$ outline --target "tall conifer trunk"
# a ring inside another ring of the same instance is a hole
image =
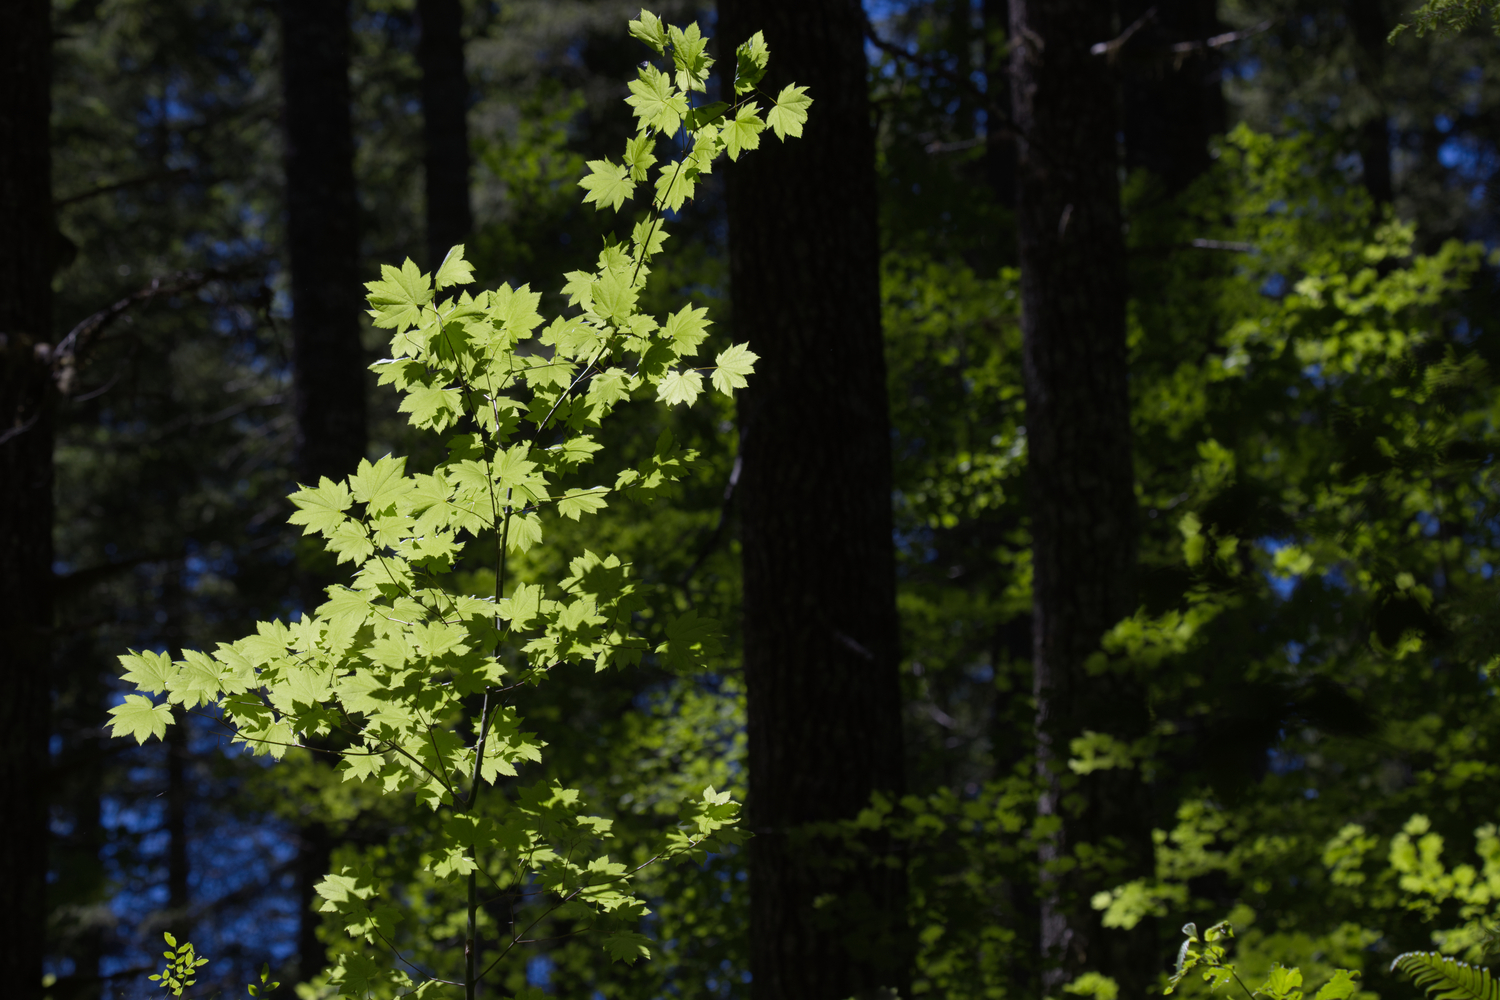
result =
[[[1220,31],[1215,0],[1121,0],[1119,22],[1127,27],[1144,17],[1145,22],[1126,48],[1123,98],[1126,163],[1130,168],[1144,168],[1162,180],[1170,193],[1179,191],[1210,167],[1209,139],[1225,130],[1228,121],[1221,80],[1223,57],[1215,49],[1174,56],[1171,46],[1184,42],[1202,42]]]
[[[1344,10],[1355,41],[1355,63],[1358,76],[1373,106],[1360,129],[1359,148],[1363,169],[1363,183],[1372,198],[1380,205],[1389,204],[1394,198],[1389,112],[1383,95],[1387,41],[1392,25],[1380,0],[1344,0]]]
[[[982,47],[985,62],[986,94],[991,104],[1007,110],[1010,103],[1009,61],[1005,57],[1009,27],[1009,0],[982,0],[982,14],[984,35]],[[1000,204],[1013,209],[1016,187],[1016,144],[1007,124],[996,120],[997,115],[992,111],[987,114],[987,123],[984,161],[986,178]]]
[[[294,388],[297,429],[296,471],[300,482],[313,486],[323,476],[336,478],[354,471],[366,448],[365,360],[360,343],[362,300],[359,278],[359,218],[353,168],[353,145],[348,74],[350,41],[347,0],[281,0],[288,246],[292,284]],[[327,873],[333,840],[324,824],[312,822],[299,829],[298,879],[301,908],[298,941],[298,977],[306,982],[326,964],[326,950],[315,934],[320,919],[312,912],[315,884]],[[315,607],[324,581],[311,571],[302,573],[303,601]]]
[[[0,633],[5,637],[0,659],[0,799],[5,813],[0,828],[0,971],[9,994],[28,1000],[40,997],[45,934],[52,604],[53,395],[47,349],[51,339],[53,234],[49,131],[51,66],[50,5],[44,0],[16,0],[8,5],[0,36],[0,215],[6,230],[0,245]]]
[[[804,138],[783,145],[768,134],[754,157],[726,167],[734,334],[761,356],[752,385],[740,397],[742,476],[738,485],[743,534],[745,659],[748,705],[752,996],[757,1000],[838,1000],[886,986],[904,989],[908,973],[903,869],[852,858],[842,872],[829,863],[837,845],[808,836],[805,824],[854,818],[875,792],[898,793],[904,785],[892,536],[890,435],[880,318],[875,176],[860,6],[853,0],[725,0],[720,5],[721,68],[732,74],[733,47],[760,28],[772,53],[771,74],[761,87],[773,96],[790,79],[807,86],[814,100]]]
[[[365,364],[360,343],[360,318],[363,306],[359,276],[359,218],[353,170],[353,146],[348,75],[350,45],[347,0],[282,0],[283,77],[289,253],[293,304],[293,350],[298,440],[298,478],[314,486],[319,476],[339,476],[352,471],[364,454],[366,443]]]
[[[1087,894],[1098,887],[1098,873],[1067,872],[1065,860],[1082,846],[1118,836],[1124,844],[1127,878],[1150,863],[1150,820],[1135,772],[1103,771],[1077,781],[1067,767],[1070,740],[1089,729],[1131,737],[1146,725],[1142,692],[1118,675],[1092,676],[1084,665],[1106,629],[1135,608],[1135,514],[1125,331],[1126,279],[1117,176],[1115,96],[1106,60],[1090,55],[1090,45],[1114,36],[1113,4],[1105,0],[1011,0],[1013,116],[1020,131],[1017,195],[1029,484],[1034,566],[1033,631],[1039,777],[1044,785],[1038,812],[1058,819],[1058,831],[1043,845],[1042,961],[1048,994],[1089,968],[1118,978],[1125,998],[1143,997],[1155,961],[1153,941],[1131,943],[1120,931],[1105,936]]]
[[[423,109],[424,167],[428,253],[430,266],[436,268],[453,245],[466,241],[472,226],[469,187],[470,162],[467,126],[469,90],[465,70],[461,3],[457,0],[417,0],[417,15],[419,27],[418,58],[422,74],[421,89]]]

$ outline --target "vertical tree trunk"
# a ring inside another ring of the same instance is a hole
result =
[[[298,475],[304,483],[315,484],[319,476],[339,476],[354,470],[366,447],[365,364],[360,339],[362,301],[359,277],[359,218],[353,171],[353,147],[348,76],[349,36],[347,0],[281,0],[280,15],[283,43],[283,76],[289,252],[293,306],[293,352],[298,442]]]
[[[465,71],[461,0],[417,0],[417,15],[419,30],[418,57],[422,75],[423,132],[427,236],[429,264],[435,269],[452,246],[466,240],[472,228],[469,188],[470,161],[467,126],[469,91]]]
[[[995,107],[1008,110],[1011,104],[1009,60],[1005,57],[1009,28],[1009,0],[983,0],[982,9],[984,31],[983,50],[985,61],[986,95]],[[988,116],[985,150],[985,171],[987,180],[1000,204],[1014,209],[1016,185],[1016,143],[1008,125],[995,121],[996,115],[992,110]]]
[[[359,273],[358,205],[353,172],[353,144],[348,76],[350,43],[347,0],[280,0],[280,20],[283,39],[283,76],[289,254],[292,280],[294,387],[298,435],[297,470],[300,481],[313,485],[323,476],[337,478],[353,471],[366,449],[365,361],[360,342],[362,300]],[[299,829],[300,855],[297,866],[301,907],[298,941],[298,975],[304,982],[322,970],[328,957],[316,934],[319,919],[312,909],[315,884],[327,873],[331,844],[327,829],[318,822]],[[306,604],[315,605],[324,580],[304,571],[301,584]]]
[[[1223,58],[1215,49],[1177,57],[1170,52],[1174,43],[1206,40],[1219,31],[1215,0],[1121,0],[1119,22],[1126,28],[1144,16],[1145,22],[1128,45],[1123,93],[1125,147],[1127,167],[1145,169],[1161,179],[1169,192],[1178,192],[1208,168],[1211,162],[1208,143],[1212,136],[1223,132],[1228,121],[1221,80]]]
[[[1115,98],[1106,60],[1090,55],[1091,44],[1111,38],[1115,24],[1109,0],[1011,0],[1013,116],[1024,137],[1019,146],[1017,206],[1020,243],[1024,374],[1034,569],[1033,631],[1039,777],[1044,785],[1038,812],[1059,821],[1058,831],[1043,847],[1042,955],[1045,991],[1050,994],[1086,968],[1116,976],[1126,997],[1142,997],[1156,962],[1151,942],[1131,950],[1122,934],[1104,935],[1088,900],[1100,876],[1066,869],[1067,860],[1080,846],[1119,836],[1124,846],[1127,878],[1150,862],[1150,822],[1134,772],[1104,771],[1083,779],[1075,789],[1067,764],[1070,740],[1089,729],[1130,737],[1146,724],[1142,694],[1118,675],[1090,676],[1084,665],[1106,629],[1134,609],[1135,515],[1125,332],[1125,267],[1117,178]]]
[[[53,236],[49,126],[51,70],[50,5],[44,0],[16,0],[8,5],[0,40],[0,206],[6,233],[0,243],[0,485],[0,631],[5,637],[0,659],[0,797],[6,819],[0,825],[0,968],[8,993],[26,1000],[40,997],[45,934],[52,603],[52,390],[47,350],[51,335]]]
[[[1379,0],[1344,0],[1344,11],[1354,38],[1356,72],[1374,107],[1360,129],[1359,148],[1363,169],[1363,183],[1371,196],[1380,206],[1390,203],[1394,196],[1391,157],[1391,136],[1388,111],[1383,95],[1387,37],[1392,27]]]
[[[168,759],[167,815],[168,847],[168,908],[172,915],[174,933],[187,939],[192,934],[184,917],[189,901],[188,806],[187,767],[188,747],[187,714],[179,708],[174,711],[173,725],[169,728],[166,743]]]
[[[837,1000],[883,987],[904,988],[909,975],[904,870],[855,857],[842,872],[829,863],[838,846],[807,834],[805,824],[852,819],[876,792],[898,793],[904,784],[892,539],[890,434],[880,322],[876,190],[860,6],[853,0],[723,0],[720,9],[721,67],[732,73],[734,45],[762,29],[771,52],[771,73],[761,88],[773,96],[791,79],[810,88],[814,102],[803,138],[780,143],[768,134],[756,156],[726,167],[734,333],[762,357],[750,387],[741,397],[740,426],[746,676],[748,704],[752,996],[759,1000]]]

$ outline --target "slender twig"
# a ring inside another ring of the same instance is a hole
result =
[[[1192,40],[1173,44],[1171,51],[1178,56],[1185,56],[1212,49],[1222,48],[1239,41],[1245,40],[1268,30],[1274,25],[1274,19],[1267,19],[1249,28],[1223,33],[1201,40]]]
[[[742,456],[736,456],[723,493],[719,517],[716,526],[700,548],[698,555],[680,580],[679,587],[685,589],[699,570],[719,544],[728,521],[742,469]]]
[[[176,168],[176,169],[138,176],[114,183],[103,185],[54,201],[53,205],[54,209],[63,207],[98,196],[126,188],[160,180],[173,179],[186,179],[192,172],[187,168]]]
[[[1157,8],[1154,4],[1114,39],[1094,44],[1090,49],[1090,54],[1097,56],[1103,55],[1112,66],[1117,60],[1119,53],[1135,34],[1157,16]]]
[[[1000,105],[991,94],[980,88],[970,79],[934,59],[909,51],[900,44],[881,38],[866,14],[865,19],[865,37],[878,49],[901,61],[912,63],[944,79],[965,91],[985,108],[987,128],[997,133],[1015,138],[1028,139],[1023,129],[1014,121],[1009,110]]]
[[[168,296],[196,290],[214,281],[230,277],[239,272],[213,269],[200,272],[180,272],[165,282],[159,278],[77,323],[57,344],[46,350],[44,360],[50,363],[58,390],[65,395],[71,395],[74,389],[79,362],[97,337],[109,326],[136,306],[148,303],[161,296]]]

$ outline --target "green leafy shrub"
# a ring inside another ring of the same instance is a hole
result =
[[[1392,962],[1392,969],[1406,973],[1435,1000],[1500,1000],[1500,989],[1487,969],[1471,965],[1449,956],[1427,952],[1410,952],[1399,956]]]
[[[543,743],[527,730],[517,699],[564,664],[627,665],[651,656],[671,670],[694,670],[718,652],[717,624],[689,610],[672,618],[657,613],[621,558],[586,550],[572,556],[567,576],[548,586],[511,581],[507,558],[544,544],[550,522],[596,514],[617,496],[652,497],[677,480],[697,456],[663,433],[645,461],[588,479],[586,470],[608,459],[592,432],[630,399],[691,405],[709,383],[726,396],[745,384],[757,357],[742,344],[723,350],[712,365],[692,364],[711,322],[691,304],[660,321],[637,307],[666,234],[663,215],[679,210],[722,152],[734,159],[756,148],[767,126],[780,138],[800,135],[811,99],[795,84],[782,89],[763,114],[755,97],[769,54],[759,32],[737,50],[732,101],[692,107],[713,63],[697,25],[682,30],[643,10],[629,32],[671,63],[671,73],[644,62],[627,98],[639,124],[620,161],[590,161],[584,202],[619,210],[654,173],[654,197],[625,240],[607,241],[593,269],[566,275],[568,313],[543,322],[539,294],[524,286],[471,293],[472,269],[457,246],[431,276],[408,261],[367,286],[375,326],[392,331],[391,356],[373,366],[381,384],[395,387],[413,426],[446,436],[446,458],[424,473],[387,454],[337,483],[326,478],[293,494],[293,521],[353,571],[350,585],[328,587],[326,602],[292,622],[261,622],[256,634],[207,652],[132,652],[120,658],[138,691],[112,710],[114,734],[163,737],[174,707],[214,706],[236,742],[279,759],[290,746],[337,755],[343,778],[423,802],[440,817],[424,846],[428,879],[419,898],[397,899],[372,866],[342,866],[316,886],[322,912],[334,914],[361,948],[339,950],[325,985],[340,996],[436,995],[460,987],[468,997],[545,916],[565,915],[598,936],[610,956],[630,963],[651,953],[638,924],[648,910],[630,883],[645,867],[676,858],[698,859],[737,840],[737,804],[710,786],[683,797],[679,820],[647,857],[621,862],[605,851],[611,821],[589,814],[581,793],[555,782],[520,783],[520,769],[542,759]],[[460,927],[446,969],[409,962],[397,944],[403,919],[411,934]],[[511,892],[545,904],[531,922],[482,926],[481,895]],[[666,140],[677,154],[657,161]]]

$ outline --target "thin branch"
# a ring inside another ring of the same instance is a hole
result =
[[[880,37],[865,14],[865,37],[878,49],[901,61],[912,63],[947,80],[977,99],[986,110],[987,129],[1010,137],[1025,139],[1024,133],[1012,118],[1008,109],[1001,107],[987,91],[982,90],[970,79],[932,59],[906,50],[903,46]]]
[[[104,185],[54,201],[53,208],[60,208],[115,191],[159,180],[174,179],[185,179],[191,175],[191,170],[185,167],[143,175]]]
[[[1274,19],[1267,19],[1249,28],[1224,33],[1199,41],[1195,40],[1177,43],[1172,46],[1171,51],[1178,57],[1201,53],[1211,49],[1219,49],[1262,33],[1270,29],[1274,23]]]
[[[196,290],[214,281],[230,277],[233,272],[212,269],[200,272],[180,272],[165,282],[159,278],[81,321],[55,345],[39,352],[42,360],[51,364],[54,379],[60,394],[71,395],[76,387],[77,373],[81,360],[98,337],[106,328],[135,307],[146,304],[161,296],[169,296]]]
[[[1097,56],[1104,55],[1111,66],[1117,61],[1119,53],[1135,34],[1156,17],[1158,9],[1154,5],[1149,8],[1117,37],[1111,40],[1094,44],[1090,49],[1090,54]]]
[[[737,455],[735,459],[723,493],[718,523],[702,545],[693,563],[684,574],[679,584],[680,588],[685,589],[702,566],[721,542],[732,508],[733,501],[742,470],[742,456]]]
[[[1153,48],[1146,54],[1158,57],[1171,56],[1178,67],[1186,58],[1222,48],[1262,33],[1272,27],[1274,20],[1268,19],[1252,27],[1223,33],[1202,39],[1194,39]],[[1157,8],[1153,6],[1116,38],[1108,41],[1096,43],[1090,47],[1090,54],[1097,56],[1104,56],[1111,65],[1115,64],[1123,49],[1140,30],[1156,16]]]

